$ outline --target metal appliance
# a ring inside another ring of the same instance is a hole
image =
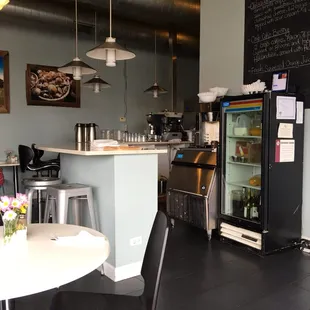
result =
[[[182,220],[192,225],[207,231],[209,240],[212,236],[212,230],[217,227],[218,201],[218,191],[217,160],[217,153],[208,148],[185,148],[177,152],[173,164],[167,186],[167,211],[169,216],[175,219]]]
[[[169,141],[175,139],[182,139],[186,135],[184,131],[182,123],[183,123],[183,113],[172,112],[166,111],[162,111],[164,112],[159,112],[154,114],[152,113],[147,114],[147,120],[149,127],[149,136],[151,140],[162,136],[162,141]]]
[[[78,143],[89,143],[95,140],[96,140],[97,135],[96,130],[98,126],[94,123],[85,124],[83,123],[77,123],[75,126],[75,142]]]
[[[94,123],[90,123],[89,125],[88,123],[88,132],[87,130],[88,141],[91,142],[95,140],[96,140],[97,136],[97,132],[96,130],[98,126],[98,125]]]
[[[78,143],[82,143],[83,141],[83,134],[85,126],[85,124],[77,123],[75,126],[75,142]]]
[[[202,146],[211,146],[212,141],[219,141],[220,122],[220,98],[217,98],[215,102],[209,103],[198,103],[196,98],[184,101],[184,122],[186,129],[195,127],[194,142],[195,146],[199,147]]]

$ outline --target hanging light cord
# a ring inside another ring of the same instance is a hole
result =
[[[97,14],[95,11],[95,21],[94,19],[95,27],[95,46],[97,46]],[[98,66],[99,68],[99,62],[100,64],[99,58],[97,61]],[[99,73],[96,74],[99,75]]]
[[[154,43],[155,47],[155,71],[154,69],[155,75],[155,83],[157,83],[157,33],[155,29],[155,45]]]
[[[95,24],[95,46],[97,46],[97,14],[95,11],[95,22],[94,20]]]
[[[124,116],[126,119],[126,126],[127,124],[127,116],[128,106],[127,97],[128,85],[127,68],[127,62],[125,59],[124,64],[123,70],[124,84],[124,108],[125,106]]]
[[[75,23],[76,37],[75,44],[76,54],[76,58],[78,58],[78,20],[77,22],[78,14],[78,5],[77,0],[75,0]]]
[[[110,37],[112,37],[112,0],[110,0],[110,26],[109,24],[110,28]]]

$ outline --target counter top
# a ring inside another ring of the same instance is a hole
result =
[[[52,152],[64,154],[80,155],[87,156],[95,156],[128,155],[141,155],[154,154],[167,153],[167,150],[162,149],[162,150],[153,149],[145,150],[126,150],[104,151],[95,151],[90,149],[90,145],[88,143],[87,145],[83,144],[79,145],[73,144],[67,144],[69,145],[59,146],[37,146],[38,149],[49,152]]]
[[[148,141],[146,142],[126,142],[126,144],[131,145],[157,145],[161,146],[170,145],[179,145],[188,144],[192,144],[192,142],[186,141],[175,142],[171,142],[167,141],[163,142]]]

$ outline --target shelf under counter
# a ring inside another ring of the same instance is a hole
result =
[[[262,139],[262,136],[241,136],[231,135],[227,135],[228,138],[244,139]]]
[[[235,182],[228,182],[226,183],[232,186],[244,187],[247,188],[257,190],[261,190],[261,187],[259,186],[251,186],[251,185],[246,182],[248,181],[242,181],[238,182],[239,181]]]
[[[193,143],[194,142],[184,141],[177,142],[161,141],[157,141],[159,142],[153,141],[147,141],[145,142],[125,142],[122,144],[131,145],[129,146],[140,145],[147,145],[145,146],[152,145],[160,145],[164,146],[175,145],[189,145]]]
[[[226,163],[234,165],[238,165],[252,167],[261,167],[261,164],[255,163],[247,163],[237,162],[229,161]]]

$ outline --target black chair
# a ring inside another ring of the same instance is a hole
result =
[[[31,147],[34,153],[33,163],[36,164],[41,161],[42,156],[44,155],[44,151],[40,150],[36,148],[36,144],[32,144]]]
[[[144,293],[140,296],[133,296],[78,292],[59,292],[54,296],[51,307],[51,310],[131,310],[155,310],[156,308],[162,268],[169,229],[169,223],[165,214],[160,211],[158,211],[154,222],[144,257],[141,273],[144,279],[145,284]]]
[[[43,150],[39,150],[36,146],[36,144],[32,144],[32,146],[31,147],[34,153],[33,164],[36,166],[43,166],[47,167],[48,165],[52,165],[51,169],[45,169],[40,172],[41,176],[43,176],[44,171],[47,171],[47,176],[52,177],[53,175],[53,168],[55,165],[60,167],[60,154],[58,154],[57,158],[43,161],[41,158],[43,157],[44,153],[44,151]],[[56,177],[58,177],[58,170],[57,173]]]
[[[27,171],[32,171],[37,173],[37,175],[42,175],[40,174],[44,171],[56,171],[57,175],[58,176],[60,168],[60,162],[52,161],[41,161],[40,159],[43,154],[37,152],[36,155],[33,149],[27,146],[23,145],[19,145],[18,150],[19,154],[20,168],[23,173]]]

